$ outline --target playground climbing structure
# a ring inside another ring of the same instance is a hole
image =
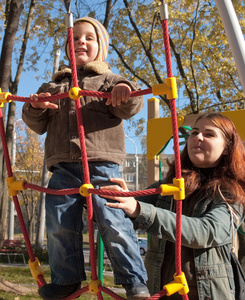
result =
[[[167,77],[163,84],[154,85],[149,89],[131,92],[131,97],[135,96],[151,94],[156,95],[165,95],[170,102],[172,132],[174,144],[175,170],[175,177],[172,184],[162,184],[160,188],[141,191],[129,192],[122,192],[102,191],[94,188],[90,182],[90,178],[85,145],[83,121],[81,109],[80,96],[94,96],[106,98],[110,98],[112,94],[100,92],[81,90],[78,85],[73,40],[73,17],[70,11],[70,1],[64,1],[67,12],[66,17],[67,36],[70,56],[70,64],[72,72],[72,87],[68,92],[47,97],[38,100],[38,102],[52,101],[63,98],[70,98],[75,101],[79,136],[81,148],[81,154],[84,177],[84,184],[79,188],[56,190],[41,187],[15,178],[12,169],[7,144],[1,107],[6,103],[11,101],[32,102],[30,98],[11,95],[11,93],[0,91],[0,131],[7,172],[7,183],[10,197],[12,196],[29,255],[29,264],[32,275],[35,279],[39,287],[46,284],[43,271],[38,260],[34,255],[28,234],[25,225],[18,199],[19,190],[32,189],[42,192],[58,195],[66,195],[79,193],[86,198],[89,230],[90,259],[91,265],[91,281],[88,286],[83,287],[64,300],[74,299],[86,292],[96,293],[98,299],[103,299],[102,292],[106,293],[116,300],[124,299],[109,289],[103,286],[97,275],[95,257],[93,218],[92,194],[128,197],[144,196],[156,194],[167,195],[172,195],[176,201],[176,233],[175,256],[175,266],[176,272],[172,282],[165,284],[162,290],[148,298],[148,300],[158,299],[165,295],[171,295],[177,292],[181,295],[183,299],[188,299],[188,285],[181,269],[181,228],[182,202],[185,198],[184,181],[181,175],[181,166],[179,150],[178,131],[178,117],[177,117],[175,100],[178,96],[176,85],[176,80],[173,76],[172,70],[170,48],[168,32],[168,16],[167,5],[163,2],[160,9],[164,42],[165,54],[167,70]]]

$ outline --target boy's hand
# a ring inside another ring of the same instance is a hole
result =
[[[130,86],[124,83],[120,83],[113,87],[111,94],[111,98],[108,98],[106,102],[106,105],[110,105],[110,104],[114,107],[121,105],[121,103],[127,103],[130,97],[131,90]]]
[[[58,107],[58,105],[54,103],[47,101],[43,102],[36,102],[38,103],[33,102],[32,101],[31,106],[36,109],[47,109],[45,108],[53,109],[57,109]],[[39,98],[51,96],[51,94],[47,92],[45,93],[35,94],[31,94],[30,97],[31,100],[37,101]]]

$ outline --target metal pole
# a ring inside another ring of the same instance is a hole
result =
[[[137,192],[138,188],[138,161],[137,148],[136,143],[130,138],[126,135],[124,136],[127,138],[134,144],[135,148],[135,174],[136,172],[135,179],[135,189]]]
[[[9,200],[9,210],[8,229],[8,239],[13,240],[14,238],[14,223],[15,207],[14,202],[11,200]],[[12,166],[15,167],[16,165],[16,141],[17,137],[16,132],[16,126],[17,122],[23,120],[21,119],[16,119],[13,128],[12,147],[11,152]]]
[[[8,238],[9,240],[13,240],[14,238],[14,203],[13,201],[9,199],[9,211],[8,228]],[[12,163],[13,167],[15,167],[16,159],[16,132],[15,123],[14,125],[13,132],[12,149]],[[17,119],[16,123],[18,121]]]
[[[138,176],[138,158],[137,153],[136,151],[135,158],[135,167],[136,171],[135,184],[135,190],[137,191],[139,189],[138,185],[139,181]]]
[[[59,67],[59,66],[60,50],[58,49],[59,45],[59,42],[57,38],[55,38],[55,48],[57,48],[56,53],[55,51],[54,65],[53,70],[53,74],[57,72]]]
[[[153,183],[158,181],[159,179],[159,166],[157,157],[155,156],[154,158],[150,160],[148,158],[147,163],[147,185],[149,186]],[[148,99],[148,123],[150,119],[154,119],[159,118],[159,112],[160,100],[157,98],[153,97],[153,98]],[[147,142],[147,148],[148,146],[148,140]]]
[[[215,0],[225,31],[231,48],[236,65],[244,93],[245,93],[245,43],[243,34],[237,18],[236,13],[233,6],[232,1],[228,0]]]

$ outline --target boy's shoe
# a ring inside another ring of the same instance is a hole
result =
[[[136,283],[128,284],[123,284],[124,289],[125,287],[126,292],[127,300],[142,300],[146,299],[151,296],[150,295],[149,291],[145,283],[144,283],[134,282]]]
[[[60,285],[52,283],[44,285],[40,288],[39,288],[38,292],[42,299],[47,300],[60,300],[72,294],[81,288],[81,283],[77,283],[69,285]]]

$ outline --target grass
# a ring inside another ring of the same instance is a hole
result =
[[[6,266],[0,266],[0,278],[4,280],[15,284],[19,284],[20,286],[27,287],[34,292],[24,295],[20,295],[20,294],[4,292],[4,291],[0,289],[0,300],[41,300],[37,292],[38,286],[34,278],[32,277],[29,266],[23,267],[15,267],[7,265],[7,257],[6,260]],[[35,253],[35,255],[39,260],[42,265],[42,269],[45,275],[45,279],[48,284],[50,281],[50,268],[43,265],[48,263],[48,257],[47,250],[39,252]],[[110,288],[121,288],[121,286],[115,286],[112,276],[103,276],[103,286]],[[78,299],[89,300],[97,300],[97,295],[88,292],[81,295]],[[89,247],[89,239],[88,234],[84,234],[83,241],[84,247]],[[82,282],[82,286],[87,286],[91,281],[91,276],[90,272],[87,272],[87,281]],[[103,300],[110,300],[113,298],[103,293]],[[21,256],[19,259],[17,256],[16,262],[23,262]],[[117,294],[125,298],[125,294]],[[26,256],[26,260],[30,259]]]
[[[21,285],[22,286],[30,288],[34,292],[26,295],[20,295],[13,293],[8,293],[0,290],[0,300],[40,300],[41,298],[39,297],[37,292],[38,288],[36,281],[32,278],[29,267],[7,267],[3,266],[5,267],[0,267],[0,277],[5,280],[12,283]],[[116,286],[113,281],[113,277],[109,276],[103,276],[103,286],[109,288],[122,287],[120,286]],[[89,300],[93,300],[98,299],[96,295],[89,292],[82,294],[79,299]],[[42,269],[45,275],[45,279],[47,283],[50,282],[50,272],[49,267],[44,266]],[[87,276],[87,281],[82,282],[82,286],[87,286],[90,282],[91,275],[88,271]],[[108,300],[112,299],[111,297],[103,293],[103,299]],[[125,298],[125,294],[118,294],[121,296]]]

